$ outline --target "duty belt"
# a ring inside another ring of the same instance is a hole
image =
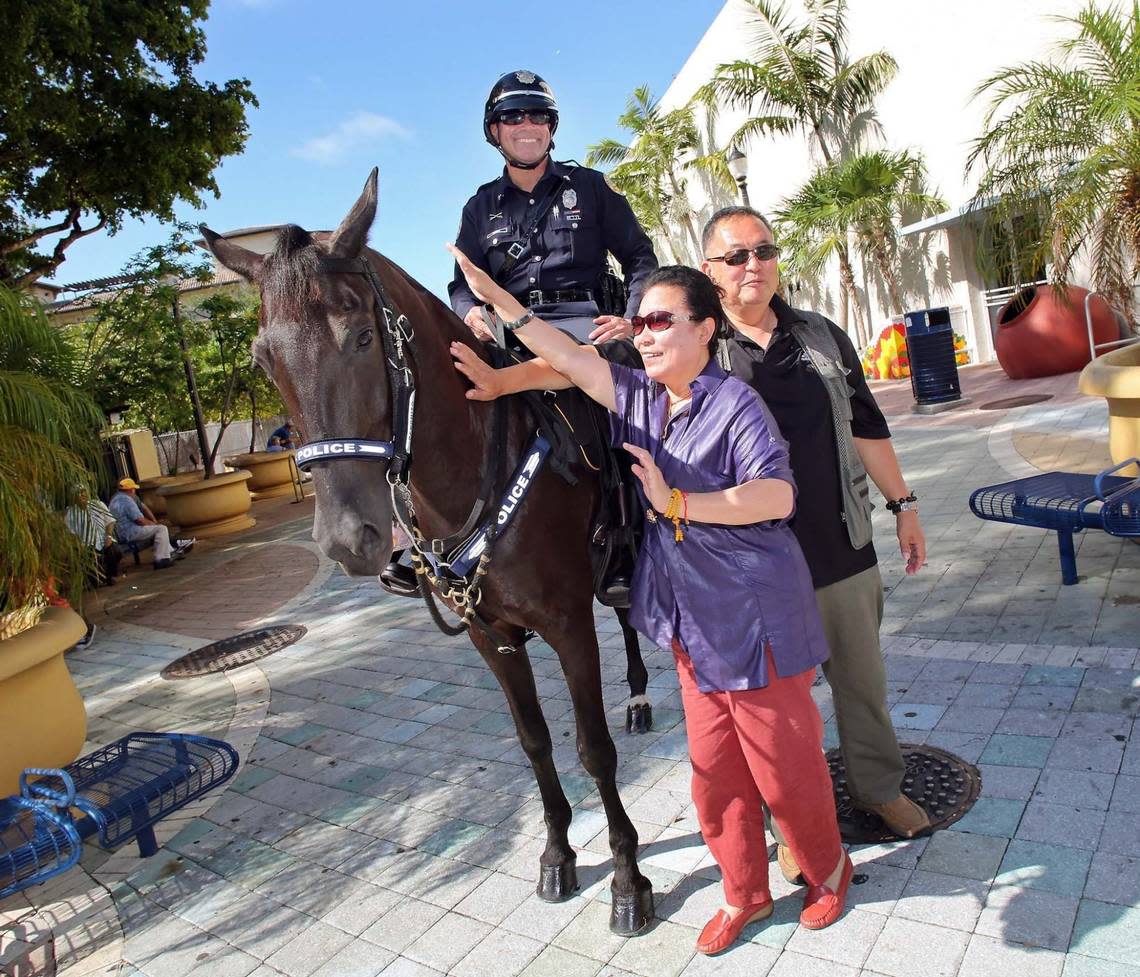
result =
[[[594,301],[594,294],[592,290],[586,289],[554,289],[552,290],[531,290],[528,294],[525,304],[531,307],[541,305],[555,305],[579,302],[587,302]]]

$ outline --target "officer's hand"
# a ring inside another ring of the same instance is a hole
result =
[[[464,318],[464,322],[479,339],[486,341],[494,341],[494,336],[487,327],[482,310],[483,306],[476,306],[467,312]]]
[[[480,358],[471,348],[462,343],[454,342],[449,347],[456,369],[469,379],[474,387],[466,392],[467,399],[482,401],[494,401],[504,392],[497,371]]]
[[[471,262],[469,258],[452,244],[446,244],[447,248],[454,258],[471,291],[480,302],[495,304],[504,296],[508,294],[484,271]]]
[[[598,327],[590,333],[589,338],[593,343],[600,343],[612,340],[628,338],[632,336],[632,325],[630,320],[617,316],[603,315],[594,319],[594,324]]]

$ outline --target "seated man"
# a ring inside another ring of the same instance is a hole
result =
[[[92,588],[112,584],[117,576],[121,556],[114,537],[115,517],[104,503],[97,498],[91,499],[86,486],[76,486],[76,503],[69,506],[65,514],[65,522],[69,530],[96,554],[96,559],[89,575],[89,584]]]
[[[302,440],[292,420],[288,419],[285,423],[271,434],[267,450],[290,450],[301,446]],[[273,446],[275,439],[279,447],[275,449]]]
[[[175,559],[179,559],[191,549],[196,541],[192,539],[178,539],[172,547],[167,526],[158,523],[150,509],[137,498],[138,483],[129,477],[119,480],[118,490],[111,500],[109,509],[116,519],[116,536],[121,543],[152,543],[155,550],[154,569],[164,569],[173,565]]]
[[[274,434],[269,440],[266,450],[268,452],[283,452],[285,448],[280,437]]]

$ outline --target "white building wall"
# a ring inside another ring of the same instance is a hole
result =
[[[884,48],[899,62],[897,77],[876,103],[888,148],[920,150],[925,159],[931,185],[954,210],[970,201],[978,175],[965,173],[971,142],[980,134],[987,100],[972,97],[977,86],[1000,68],[1049,55],[1059,39],[1072,33],[1071,26],[1058,23],[1050,16],[1076,14],[1084,0],[1001,0],[849,0],[847,22],[851,59]],[[946,304],[963,310],[969,345],[984,360],[993,357],[988,319],[981,296],[982,283],[963,233],[936,231],[915,242],[930,258],[925,274],[905,280],[909,308]],[[682,105],[710,78],[718,64],[748,56],[750,41],[743,0],[728,0],[661,99],[666,110]],[[767,213],[802,184],[815,167],[803,135],[758,140],[742,148],[749,160],[748,189],[752,205]],[[866,286],[863,303],[875,333],[891,320],[874,283],[857,275]],[[836,317],[837,273],[827,276],[820,290],[794,298],[805,305],[811,297],[823,312]],[[711,198],[695,180],[689,180],[689,199],[702,221],[726,200]],[[721,146],[747,116],[746,111],[721,108],[714,135]],[[798,16],[802,11],[802,0],[787,0]]]

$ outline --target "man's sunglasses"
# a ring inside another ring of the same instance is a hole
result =
[[[687,321],[701,321],[703,317],[695,315],[679,316],[669,311],[656,311],[644,316],[635,315],[631,318],[632,332],[634,336],[640,335],[644,329],[648,328],[651,332],[661,332],[670,328],[672,324],[678,320]]]
[[[535,125],[548,125],[552,122],[553,114],[547,110],[519,110],[502,111],[496,118],[497,122],[510,126],[516,126],[522,124],[525,119]]]
[[[750,255],[755,255],[759,261],[770,261],[779,255],[780,249],[776,244],[765,243],[752,248],[741,248],[730,250],[721,256],[705,258],[709,261],[723,261],[726,265],[735,267],[746,264]]]

